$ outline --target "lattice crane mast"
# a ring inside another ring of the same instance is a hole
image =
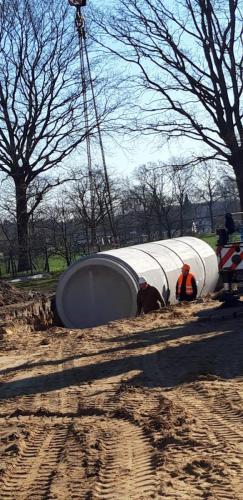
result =
[[[70,5],[76,7],[76,17],[75,22],[78,34],[80,51],[81,76],[82,82],[84,113],[86,132],[87,155],[88,165],[88,169],[90,182],[91,202],[91,211],[94,203],[94,190],[93,181],[92,162],[91,147],[89,129],[89,124],[88,103],[87,94],[86,69],[88,74],[90,88],[94,109],[100,149],[103,168],[108,199],[108,216],[111,230],[115,243],[117,243],[117,236],[114,218],[113,204],[111,195],[109,178],[108,173],[102,137],[96,100],[89,59],[86,40],[85,19],[81,9],[86,6],[86,0],[68,0]]]

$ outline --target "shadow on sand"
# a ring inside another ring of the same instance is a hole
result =
[[[35,376],[31,376],[14,381],[5,382],[0,385],[0,400],[33,394],[44,393],[65,388],[74,385],[80,385],[126,373],[132,370],[137,370],[141,373],[128,381],[129,385],[149,387],[172,387],[198,379],[201,375],[208,374],[227,379],[243,376],[243,343],[242,322],[232,328],[233,321],[214,324],[212,333],[212,324],[199,324],[194,322],[171,329],[155,330],[140,332],[124,336],[120,335],[107,340],[114,342],[122,342],[123,345],[110,348],[93,353],[76,355],[59,360],[50,360],[26,366],[29,368],[48,365],[53,366],[65,362],[89,357],[89,362],[85,366],[75,367],[61,371]],[[116,354],[117,358],[111,360],[93,363],[92,356],[106,354]],[[140,350],[146,348],[154,348],[154,352],[141,354]],[[169,339],[175,341],[174,345],[168,346]],[[203,334],[209,334],[208,338],[198,338]]]

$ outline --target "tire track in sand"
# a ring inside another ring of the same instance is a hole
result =
[[[199,382],[196,389],[198,393],[204,401],[208,401],[209,393],[210,388],[210,401],[211,407],[215,410],[216,414],[222,417],[231,424],[232,424],[235,430],[236,428],[239,434],[243,435],[243,400],[238,391],[233,386],[218,388],[214,388],[213,383],[201,386]],[[243,380],[239,379],[239,383],[242,384]]]
[[[2,479],[2,486],[0,490],[0,498],[5,500],[28,499],[30,500],[48,498],[48,494],[53,479],[55,475],[56,467],[67,439],[69,426],[49,428],[40,425],[33,433],[29,441],[16,459],[11,468]]]
[[[3,388],[4,397],[0,402],[0,417],[13,416],[17,414],[24,415],[30,415],[35,414],[40,411],[45,412],[49,406],[57,408],[60,406],[60,399],[57,393],[59,391],[52,391],[52,399],[45,391],[45,387],[38,381],[38,377],[48,375],[55,371],[62,372],[62,349],[60,345],[59,350],[60,362],[52,367],[51,363],[52,361],[51,354],[54,354],[53,359],[57,358],[57,352],[53,350],[50,350],[44,363],[40,358],[40,364],[36,361],[33,358],[30,363],[23,363],[23,367],[17,370],[13,370],[10,376],[3,380]],[[18,395],[18,391],[22,389],[23,391],[23,395]],[[23,384],[21,388],[20,382]],[[4,386],[6,382],[6,389]]]
[[[62,342],[58,349],[57,354],[55,352],[55,357],[57,357],[59,361],[53,368],[54,373],[58,376],[60,383],[61,389],[56,389],[51,392],[51,399],[50,397],[50,393],[42,394],[43,402],[43,407],[47,413],[48,412],[62,414],[64,415],[68,413],[76,414],[78,406],[77,395],[76,393],[76,397],[70,397],[70,393],[72,390],[71,380],[71,376],[70,377],[69,384],[66,383],[65,375],[66,371],[71,371],[74,366],[73,360],[72,358],[74,347],[72,342],[66,345],[66,344]],[[76,387],[73,391],[77,391]],[[73,382],[74,384],[74,377]]]
[[[237,428],[237,421],[230,422],[226,419],[222,411],[220,415],[215,413],[215,400],[211,408],[212,403],[211,398],[207,397],[206,393],[202,396],[197,387],[185,387],[175,393],[174,396],[177,403],[186,408],[190,413],[196,417],[196,428],[191,428],[191,435],[200,445],[202,452],[206,453],[211,456],[215,463],[224,464],[226,473],[215,481],[211,477],[210,492],[211,495],[218,500],[223,500],[242,499],[243,471],[241,465],[243,458],[243,436],[240,428]],[[220,406],[220,398],[218,404]]]
[[[200,491],[198,491],[197,498],[204,498],[205,494],[209,494],[209,498],[220,500],[243,500],[242,490],[243,478],[242,462],[243,458],[243,439],[241,413],[239,409],[239,394],[231,394],[238,408],[234,411],[229,400],[223,402],[223,398],[217,389],[212,396],[212,391],[204,390],[197,381],[192,385],[172,388],[180,378],[169,372],[169,377],[171,388],[165,395],[174,402],[175,406],[185,409],[189,416],[196,420],[190,429],[190,438],[193,444],[183,445],[178,444],[167,446],[166,455],[166,462],[172,466],[168,468],[172,485],[169,493],[162,491],[166,498],[184,498],[189,485],[193,487],[200,485]],[[144,368],[148,381],[156,379],[162,386],[167,384],[164,367],[161,365],[159,352],[152,361],[148,359]],[[220,357],[214,365],[217,375],[224,377],[240,375],[238,364],[232,354],[226,369]],[[174,477],[173,464],[179,468],[178,456],[185,465],[181,472],[180,481],[176,481]],[[185,366],[185,360],[181,376],[182,380],[186,378],[186,373],[194,370],[194,360],[192,356],[192,365]],[[200,449],[201,461],[196,456]],[[223,353],[229,348],[227,344],[224,350],[222,346]],[[239,342],[239,349],[243,344]]]
[[[64,374],[66,370],[71,370],[73,367],[72,355],[73,351],[73,346],[67,346],[62,343],[55,354],[54,359],[55,357],[60,361],[52,366],[47,364],[47,366],[42,369],[42,373],[50,375],[53,373],[59,378],[61,389],[54,389],[54,390],[45,392],[45,387],[41,388],[39,394],[23,396],[14,400],[14,408],[16,411],[16,405],[20,414],[27,415],[33,415],[39,412],[46,414],[50,413],[54,414],[56,412],[57,414],[76,413],[78,405],[77,396],[70,399],[70,387],[66,386],[66,382]],[[11,407],[8,406],[7,410],[11,413]],[[34,369],[32,376],[36,376],[36,372]]]
[[[103,456],[101,460],[101,466],[97,483],[94,488],[92,498],[97,499],[127,500],[138,499],[147,499],[152,498],[155,492],[156,484],[155,472],[152,463],[152,449],[149,444],[148,439],[144,436],[143,431],[130,423],[125,421],[114,420],[109,422],[109,430],[106,435],[106,438],[103,444]]]

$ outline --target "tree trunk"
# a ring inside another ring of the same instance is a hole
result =
[[[243,168],[242,163],[243,151],[243,147],[241,147],[231,158],[229,162],[233,170],[235,175],[238,192],[240,203],[240,211],[243,212]],[[243,215],[241,215],[241,221],[243,224]]]
[[[65,241],[64,244],[64,248],[65,258],[67,266],[69,266],[71,263],[71,257],[70,253],[71,253],[69,248],[68,245],[67,241]]]
[[[11,250],[9,252],[8,270],[7,272],[10,273],[11,271],[12,277],[15,277],[17,273],[16,274],[16,269],[15,260]]]
[[[213,208],[213,202],[210,201],[208,206],[209,208],[210,221],[211,229],[212,234],[214,231],[214,223]]]
[[[91,221],[90,230],[90,245],[93,252],[94,250],[94,246],[95,248],[97,241],[96,230],[96,226],[93,221],[92,223]]]
[[[151,232],[150,223],[145,222],[145,226],[144,224],[145,231],[147,235],[148,241],[152,240],[151,239]],[[144,230],[142,225],[142,231]],[[140,230],[141,232],[141,229]]]
[[[240,209],[243,213],[243,177],[239,176],[236,176],[236,180],[239,194],[240,204]]]
[[[159,238],[161,239],[163,236],[163,226],[162,221],[163,223],[163,217],[161,213],[159,212],[161,211],[157,211],[156,215],[157,219],[158,229]]]
[[[47,248],[46,245],[44,249],[45,253],[45,257],[44,272],[50,273],[48,272],[50,272],[49,261],[49,257]]]
[[[179,213],[180,229],[180,236],[183,236],[184,232],[184,225],[183,212],[184,204],[182,204],[184,203],[180,204]]]
[[[28,271],[30,268],[29,256],[28,233],[28,222],[29,220],[27,208],[27,187],[25,181],[22,177],[16,177],[15,180],[16,204],[17,231],[18,243],[18,272]]]
[[[87,251],[88,256],[91,252],[90,251],[90,244],[89,233],[89,229],[87,225],[85,225],[85,235],[86,237]]]

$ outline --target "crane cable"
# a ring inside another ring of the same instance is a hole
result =
[[[81,75],[83,95],[84,111],[86,134],[87,153],[88,165],[88,170],[90,182],[91,198],[91,211],[94,210],[94,188],[92,166],[91,146],[89,130],[89,117],[88,112],[87,89],[87,85],[85,75],[85,59],[87,67],[90,86],[96,121],[96,128],[98,132],[98,136],[102,162],[108,198],[108,215],[110,227],[116,244],[117,242],[117,238],[112,199],[111,195],[109,178],[108,173],[103,142],[99,120],[99,117],[94,89],[88,52],[86,40],[85,21],[81,11],[81,6],[76,6],[76,20],[75,22],[78,34],[79,42],[80,55]]]

